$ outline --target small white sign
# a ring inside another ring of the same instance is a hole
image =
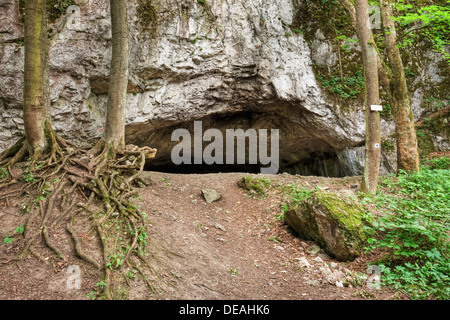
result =
[[[375,146],[375,148],[380,148],[380,144],[378,143],[376,143]]]
[[[383,109],[382,105],[371,105],[371,111],[382,111]]]

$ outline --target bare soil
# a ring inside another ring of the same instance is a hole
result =
[[[122,287],[114,294],[113,299],[146,300],[316,300],[353,300],[370,299],[375,300],[408,299],[401,294],[383,286],[380,290],[369,289],[366,285],[339,287],[327,280],[321,271],[321,267],[325,264],[337,269],[366,273],[368,262],[376,258],[372,255],[364,255],[350,263],[339,262],[325,255],[323,251],[312,254],[307,251],[315,243],[299,239],[290,228],[280,220],[282,195],[281,186],[290,184],[294,182],[304,186],[328,188],[337,192],[355,193],[360,182],[360,177],[334,178],[306,177],[284,174],[266,177],[270,182],[271,188],[265,196],[251,195],[236,184],[245,173],[192,174],[185,175],[156,172],[144,172],[154,182],[140,191],[140,199],[135,201],[148,216],[147,232],[148,238],[146,262],[153,271],[145,273],[145,278],[124,266],[123,270]],[[73,244],[65,229],[54,229],[51,240],[59,245],[65,257],[64,261],[57,257],[43,245],[36,248],[36,254],[28,254],[21,260],[15,260],[25,244],[19,235],[11,243],[3,244],[3,239],[24,223],[25,215],[21,209],[22,200],[13,193],[20,189],[20,185],[13,185],[0,191],[0,222],[0,300],[87,300],[93,297],[90,293],[96,291],[104,273],[74,255]],[[98,250],[99,244],[98,236],[80,215],[75,231],[82,243],[84,251],[100,262],[102,258]],[[221,194],[221,199],[208,205],[202,194],[201,189],[214,189]],[[81,285],[78,290],[70,281],[74,278],[71,266],[79,266]],[[311,266],[301,268],[299,262],[304,256]]]

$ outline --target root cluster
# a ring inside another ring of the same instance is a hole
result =
[[[20,193],[26,201],[21,204],[24,215],[23,231],[21,235],[24,245],[17,260],[30,253],[40,257],[36,244],[40,241],[54,254],[56,261],[66,259],[52,231],[63,229],[72,240],[74,250],[77,256],[97,269],[104,271],[104,278],[101,284],[103,298],[111,299],[115,280],[126,277],[126,271],[139,272],[153,291],[151,284],[147,279],[140,265],[146,265],[145,256],[148,236],[146,232],[146,213],[141,210],[134,199],[139,197],[139,188],[150,183],[142,177],[145,162],[155,156],[156,150],[148,147],[140,148],[129,144],[124,148],[114,148],[101,141],[93,150],[82,149],[54,135],[48,153],[27,158],[27,151],[24,138],[0,155],[0,189],[21,182]],[[95,237],[100,241],[101,253],[91,256],[83,250],[87,245],[82,238]],[[13,166],[27,159],[25,167],[20,176],[13,170]],[[81,236],[77,231],[80,226],[87,231]],[[2,194],[1,198],[7,199],[7,194]]]

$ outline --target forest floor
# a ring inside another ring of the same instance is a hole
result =
[[[153,182],[141,190],[137,203],[148,215],[147,234],[147,262],[153,271],[146,274],[146,280],[125,266],[123,272],[123,290],[117,290],[113,299],[146,300],[285,300],[355,300],[368,299],[377,300],[408,299],[405,296],[388,288],[370,289],[365,283],[341,287],[327,277],[327,273],[337,271],[366,274],[367,262],[376,260],[374,255],[363,255],[350,263],[339,262],[329,257],[321,250],[316,253],[314,243],[300,239],[280,220],[282,195],[280,186],[296,183],[303,186],[327,188],[336,192],[356,193],[361,177],[333,178],[307,177],[285,174],[266,176],[272,186],[265,196],[252,196],[236,184],[246,173],[188,174],[173,174],[158,172],[144,172]],[[0,191],[11,195],[0,204],[0,300],[84,300],[93,298],[104,272],[96,269],[74,255],[73,243],[64,229],[52,233],[52,241],[59,244],[66,257],[65,261],[60,261],[44,246],[35,248],[39,255],[27,255],[23,260],[13,260],[24,246],[19,237],[10,243],[3,245],[3,239],[24,222],[24,215],[20,210],[22,199],[14,196],[15,185]],[[87,227],[76,231],[85,250],[101,262],[101,255],[94,250],[99,244],[98,235]],[[222,195],[219,201],[208,204],[202,194],[201,189],[214,189]],[[73,284],[73,265],[78,267],[79,288]]]

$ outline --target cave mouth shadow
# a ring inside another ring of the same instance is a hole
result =
[[[144,167],[146,171],[153,171],[166,173],[183,174],[203,174],[226,173],[246,173],[259,174],[262,166],[256,165],[219,165],[215,164],[211,165],[203,164],[188,164],[176,165],[172,164],[158,165],[154,165],[148,164]]]
[[[341,159],[335,154],[322,154],[318,155],[312,154],[311,157],[300,162],[295,163],[291,163],[286,160],[281,159],[278,174],[286,173],[303,176],[312,176],[336,178],[346,177],[352,175],[346,173],[345,167],[342,163]],[[168,161],[163,164],[154,164],[150,161],[145,165],[145,170],[165,173],[182,174],[203,174],[226,173],[241,173],[260,174],[263,167],[261,164],[214,164],[210,165],[206,164],[186,164],[176,165]]]

